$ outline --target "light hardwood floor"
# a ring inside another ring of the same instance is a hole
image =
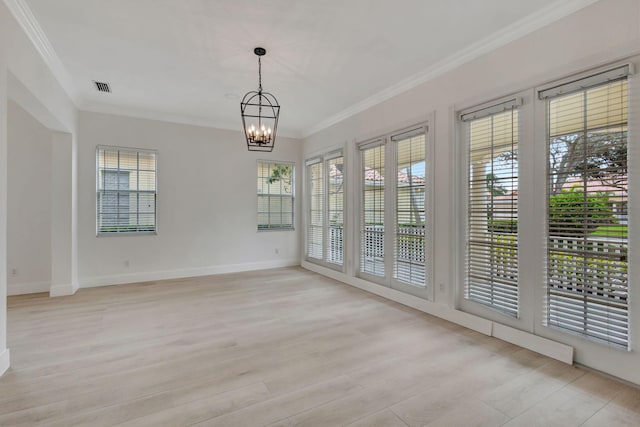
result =
[[[272,270],[80,290],[75,296],[51,299],[43,294],[9,298],[9,342],[13,366],[0,380],[0,426],[109,426],[116,425],[139,426],[343,426],[597,426],[640,425],[640,390],[468,330],[298,268]]]

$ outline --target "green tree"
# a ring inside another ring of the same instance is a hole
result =
[[[575,166],[575,170],[583,174],[589,179],[600,181],[604,185],[605,185],[623,190],[627,190],[627,150],[626,141],[621,135],[616,138],[611,138],[601,143],[593,153],[585,160]]]
[[[604,185],[613,186],[622,189],[626,189],[627,164],[626,145],[626,132],[614,131],[579,133],[564,135],[551,138],[549,146],[549,170],[555,177],[550,189],[551,194],[560,194],[570,176],[580,176],[586,179],[594,179],[599,181]]]
[[[615,218],[608,202],[608,197],[606,193],[586,194],[579,186],[575,186],[569,190],[563,190],[559,193],[551,196],[549,199],[549,231],[551,235],[563,235],[570,236],[583,235],[591,232],[601,225],[615,223]]]
[[[495,174],[491,173],[486,173],[486,186],[491,195],[496,196],[502,196],[508,193],[507,189],[503,186],[497,183],[497,178]]]
[[[626,131],[601,130],[587,133],[574,133],[550,137],[548,149],[549,153],[549,173],[554,177],[549,189],[551,195],[556,195],[562,192],[568,179],[572,177],[580,177],[586,180],[596,180],[605,185],[625,190],[627,189],[627,135]],[[518,161],[518,151],[508,151],[500,154],[500,158],[504,161]],[[491,178],[487,175],[487,187],[489,188]]]
[[[277,164],[272,168],[271,174],[267,180],[268,184],[272,184],[276,182],[281,181],[286,192],[289,192],[291,186],[292,180],[292,168],[290,165],[282,164]]]

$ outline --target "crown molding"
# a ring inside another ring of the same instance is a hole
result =
[[[304,139],[322,130],[327,128],[424,83],[492,51],[586,7],[600,0],[559,0],[546,7],[465,48],[453,54],[432,66],[397,83],[323,120],[303,134]]]
[[[130,108],[108,104],[81,101],[78,107],[80,111],[90,112],[157,121],[194,126],[241,132],[242,126],[241,122],[228,122],[202,117],[142,109]],[[296,139],[302,139],[301,133],[293,130],[278,128],[277,136]]]
[[[78,92],[72,82],[72,80],[39,23],[35,17],[27,3],[23,0],[5,0],[3,1],[27,36],[31,41],[35,48],[58,82],[77,108],[78,102]]]
[[[545,8],[451,55],[438,63],[383,90],[323,120],[305,132],[280,130],[279,135],[294,138],[305,138],[422,84],[477,58],[592,4],[600,0],[558,0]],[[59,83],[77,108],[94,112],[120,115],[192,125],[232,130],[238,130],[238,125],[219,122],[209,119],[178,114],[130,109],[103,104],[87,104],[82,100],[69,75],[46,35],[25,0],[3,0],[5,4],[24,31]]]

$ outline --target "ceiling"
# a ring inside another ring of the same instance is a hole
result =
[[[279,128],[282,135],[303,136],[420,83],[440,72],[541,27],[592,2],[588,0],[348,0],[109,0],[12,0],[29,9],[59,60],[58,74],[64,74],[79,108],[234,129],[240,129],[239,101],[245,92],[257,89],[257,59],[252,50],[258,45],[268,49],[263,61],[263,88],[276,96],[282,107]],[[106,94],[96,91],[92,80],[109,82],[113,93]]]

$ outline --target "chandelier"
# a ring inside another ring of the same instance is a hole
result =
[[[266,50],[260,47],[256,47],[253,52],[258,56],[259,76],[259,80],[258,91],[249,91],[243,98],[241,102],[241,113],[244,131],[249,151],[271,152],[274,147],[280,107],[276,98],[271,94],[262,90],[261,73],[261,57],[266,54]]]

